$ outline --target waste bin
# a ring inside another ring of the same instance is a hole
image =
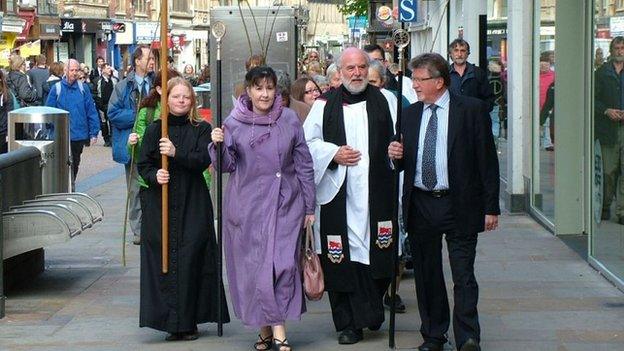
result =
[[[42,194],[70,192],[71,176],[70,145],[69,136],[69,112],[60,109],[43,106],[35,106],[17,109],[8,113],[8,150],[12,151],[22,147],[33,146],[40,150],[42,159]]]

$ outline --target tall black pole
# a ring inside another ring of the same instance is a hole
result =
[[[400,171],[398,165],[395,165],[394,171],[395,183],[395,187],[394,191],[395,197],[393,213],[394,222],[393,227],[394,244],[393,249],[393,274],[391,282],[391,291],[389,331],[389,348],[395,349],[395,326],[396,312],[395,308],[396,304],[397,277],[399,273],[399,249],[400,243],[399,218],[398,214],[399,212],[400,186],[399,182],[400,178]],[[402,96],[402,86],[404,66],[404,49],[409,43],[409,33],[403,29],[396,29],[393,34],[393,41],[398,48],[399,60],[399,69],[397,75],[398,82],[397,91],[397,98],[396,129],[395,140],[401,142]]]
[[[223,334],[223,305],[224,301],[223,290],[223,262],[222,254],[223,250],[222,241],[222,166],[222,154],[222,143],[217,143],[216,163],[215,168],[217,177],[216,182],[217,212],[216,214],[217,228],[217,244],[218,248],[217,257],[217,266],[218,286],[217,290],[218,310],[218,335],[220,338]],[[218,129],[222,127],[222,72],[221,49],[221,40],[225,34],[225,25],[221,22],[215,22],[212,27],[212,33],[215,37],[217,41],[217,59],[216,64],[217,80],[216,89],[217,93],[216,104],[216,116],[215,125]]]

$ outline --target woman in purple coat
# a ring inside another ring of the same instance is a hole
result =
[[[211,134],[213,143],[209,147],[212,159],[216,159],[215,143],[223,142],[222,163],[223,172],[231,172],[224,197],[223,211],[224,223],[223,228],[226,264],[230,293],[235,314],[248,327],[260,328],[259,340],[254,344],[255,350],[269,350],[290,351],[291,347],[286,339],[285,320],[299,320],[305,308],[299,263],[301,227],[314,222],[315,194],[313,168],[313,162],[306,143],[300,120],[292,109],[282,107],[280,96],[276,94],[277,77],[270,67],[257,67],[250,70],[245,77],[246,92],[239,97],[231,114],[225,121],[223,128],[215,128]]]

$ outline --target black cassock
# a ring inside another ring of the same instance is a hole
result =
[[[169,159],[169,273],[162,274],[161,233],[161,187],[156,180],[156,171],[161,168],[161,156],[159,150],[159,140],[161,136],[161,120],[156,121],[148,126],[143,138],[141,154],[138,165],[139,173],[150,187],[141,189],[142,222],[141,229],[140,319],[140,326],[170,332],[188,332],[194,330],[197,324],[217,321],[217,286],[217,247],[214,229],[213,212],[210,195],[202,173],[211,163],[207,148],[210,141],[211,126],[204,122],[192,123],[185,117],[169,115],[169,138],[176,147],[175,157]],[[223,322],[230,322],[225,297],[222,302]]]

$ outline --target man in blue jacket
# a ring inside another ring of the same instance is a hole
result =
[[[89,88],[77,80],[80,65],[78,61],[74,59],[70,59],[67,64],[65,77],[51,89],[46,101],[46,106],[54,107],[68,111],[70,118],[70,141],[72,161],[72,191],[75,187],[74,185],[81,158],[81,154],[85,145],[93,145],[97,140],[97,136],[100,130],[99,118],[92,95]]]
[[[147,96],[152,84],[151,80],[148,76],[148,66],[154,59],[148,46],[140,46],[133,52],[132,59],[133,70],[123,80],[117,83],[110,98],[108,108],[108,116],[112,131],[112,148],[113,160],[125,166],[129,202],[128,215],[131,229],[134,235],[134,244],[140,244],[141,211],[139,197],[139,191],[138,174],[136,164],[137,160],[128,152],[128,144],[136,144],[137,137],[133,130],[135,123],[138,105],[143,98]]]

